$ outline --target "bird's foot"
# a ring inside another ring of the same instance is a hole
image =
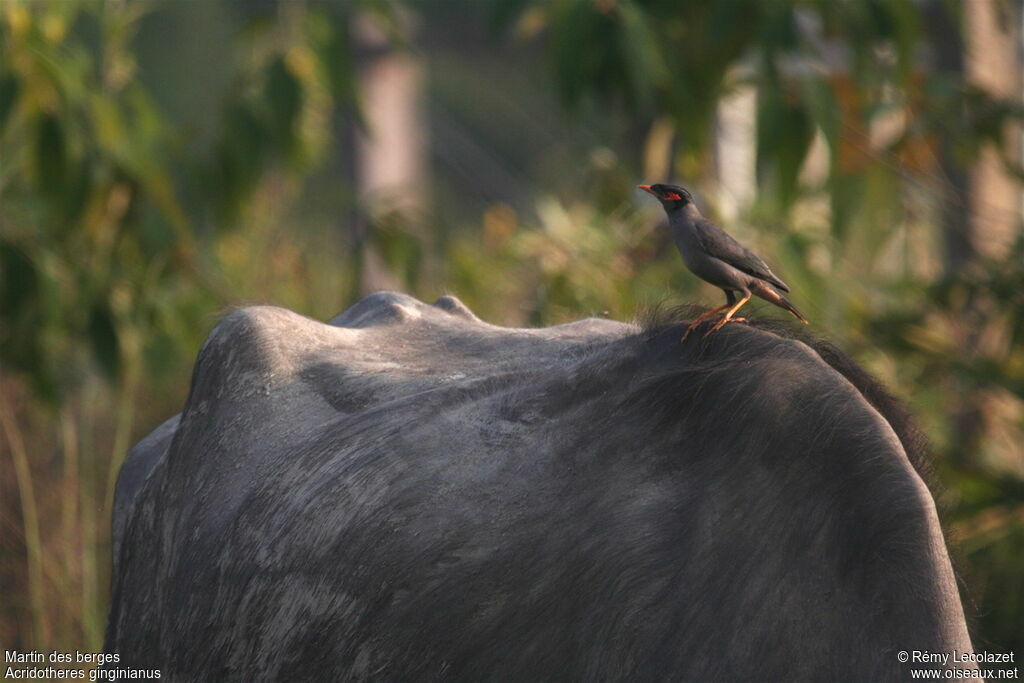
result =
[[[738,317],[728,318],[724,317],[714,324],[702,337],[702,339],[717,331],[723,327],[728,323],[733,322],[746,322],[747,318]]]
[[[691,321],[688,325],[686,331],[682,337],[682,341],[685,341],[691,333],[697,327],[703,322],[712,318],[728,307],[728,305],[724,305],[707,311]]]
[[[706,332],[701,338],[705,338],[713,332],[718,330],[728,322],[746,322],[747,318],[731,318],[727,319],[723,318],[714,324],[711,329]],[[688,326],[681,340],[681,341],[685,341],[695,329],[705,322],[707,318],[692,321]]]

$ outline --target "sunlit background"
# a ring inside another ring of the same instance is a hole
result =
[[[1022,21],[1020,0],[493,0],[302,2],[12,0],[0,3],[0,641],[5,649],[100,649],[108,600],[111,495],[118,468],[129,446],[183,407],[195,352],[220,315],[234,305],[266,301],[324,321],[374,289],[400,289],[427,301],[452,292],[489,323],[544,326],[594,315],[630,321],[657,304],[721,303],[721,293],[686,272],[666,233],[661,208],[634,184],[673,180],[692,188],[702,209],[777,268],[817,334],[835,341],[909,403],[933,443],[935,480],[977,649],[1024,652],[1024,243],[1022,236]],[[763,303],[756,314],[785,315]]]

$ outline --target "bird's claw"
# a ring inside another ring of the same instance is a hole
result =
[[[711,334],[717,331],[730,322],[746,322],[748,319],[739,317],[727,318],[723,318],[714,324],[702,337],[702,339],[707,338]]]
[[[706,338],[714,332],[720,329],[729,322],[746,322],[748,319],[740,317],[734,317],[732,318],[723,318],[719,320],[706,332],[702,335],[702,339]],[[703,324],[704,320],[697,319],[689,324],[681,340],[681,341],[685,341],[696,328]]]
[[[722,306],[717,308],[707,311],[691,321],[688,325],[686,331],[682,337],[682,341],[686,340],[693,330],[700,326],[705,321],[713,317],[717,314],[726,309],[729,306]]]

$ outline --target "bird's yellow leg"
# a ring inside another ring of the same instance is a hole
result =
[[[702,336],[705,338],[712,333],[718,330],[730,321],[738,322],[746,320],[743,318],[733,318],[733,315],[745,304],[749,301],[752,295],[750,292],[747,292],[713,327],[706,333]]]
[[[685,340],[693,330],[697,326],[702,322],[716,315],[725,309],[729,308],[730,304],[726,304],[721,306],[707,311],[696,318],[689,323],[682,339]]]

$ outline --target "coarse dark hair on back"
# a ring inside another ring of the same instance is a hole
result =
[[[123,667],[148,665],[175,672],[175,679],[291,678],[688,680],[895,679],[906,677],[896,657],[878,655],[906,642],[935,651],[971,648],[931,501],[914,471],[926,471],[925,444],[906,409],[841,351],[779,322],[731,323],[705,340],[704,327],[682,340],[692,308],[648,311],[641,326],[591,319],[540,331],[504,330],[395,294],[380,294],[334,320],[366,329],[365,336],[325,334],[318,324],[281,309],[248,309],[222,323],[201,351],[188,412],[129,458],[155,451],[161,461],[132,501],[119,480],[114,581],[106,648],[121,653]],[[411,348],[414,360],[434,361],[371,378],[348,367],[349,350]],[[267,370],[299,356],[303,374],[265,391]],[[457,382],[447,373],[465,358],[482,367],[476,376]],[[318,334],[335,353],[309,351]]]
[[[838,372],[858,390],[872,407],[889,423],[899,439],[911,463],[933,494],[938,493],[927,438],[916,422],[905,402],[896,397],[837,346],[826,339],[808,332],[806,327],[781,319],[749,318],[744,324],[780,337],[804,343],[820,356],[824,362]],[[637,320],[648,343],[658,346],[669,345],[665,350],[678,352],[681,332],[685,332],[688,322],[706,311],[707,307],[692,304],[673,306],[658,303],[642,311]],[[691,373],[701,368],[701,361],[714,362],[710,357],[685,358],[676,371],[686,370]],[[708,327],[706,325],[693,333],[699,339]],[[698,353],[708,347],[701,343]]]
[[[809,347],[829,366],[845,378],[890,425],[901,443],[910,463],[932,494],[938,509],[942,511],[943,489],[936,477],[928,439],[917,423],[906,403],[892,393],[835,344],[808,331],[806,327],[788,320],[749,318],[744,324],[782,338],[801,342]],[[670,362],[659,383],[662,388],[652,400],[651,409],[663,408],[679,385],[680,376],[694,377],[720,366],[721,361],[708,351],[710,347],[700,336],[709,328],[707,324],[692,334],[703,343],[693,345],[694,354],[681,354],[681,338],[689,321],[707,311],[707,307],[693,304],[674,306],[658,303],[642,311],[636,319],[651,353],[659,354],[663,368],[667,359],[677,358],[675,363]],[[961,568],[966,566],[965,559],[956,544],[951,542],[949,530],[940,513],[940,520],[970,631],[976,622],[977,606],[971,596]],[[734,345],[729,352],[730,362],[742,363],[745,350],[739,345]]]

